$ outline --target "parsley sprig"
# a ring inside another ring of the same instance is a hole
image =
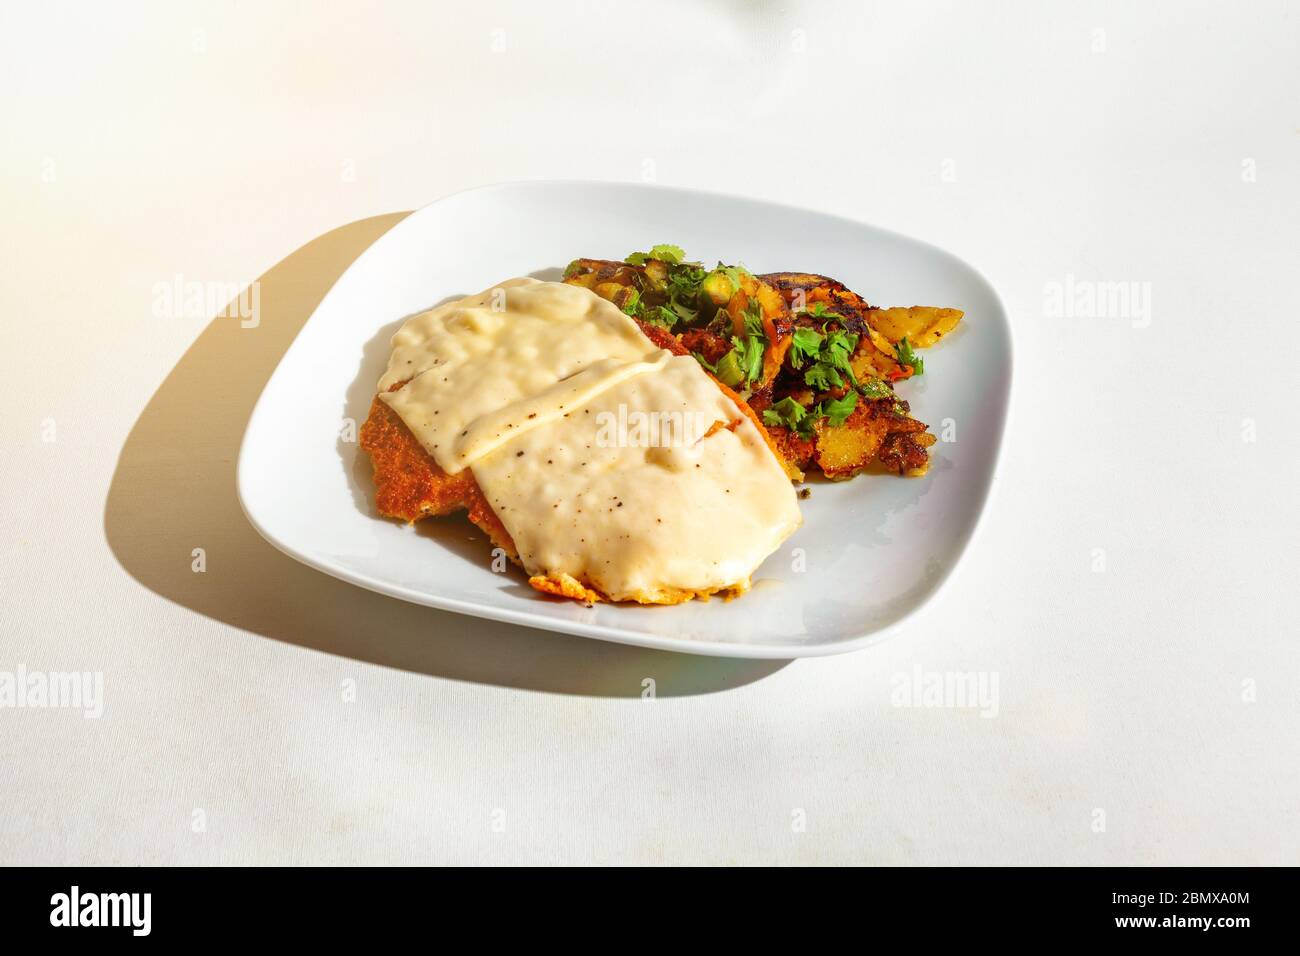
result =
[[[803,313],[827,320],[820,329],[802,326],[793,331],[788,353],[791,366],[797,371],[802,370],[805,384],[818,391],[828,392],[849,387],[840,398],[828,397],[810,407],[805,407],[791,396],[763,411],[764,424],[788,428],[805,438],[810,438],[817,422],[824,418],[832,428],[842,425],[857,407],[860,397],[871,400],[891,397],[893,393],[888,384],[879,378],[858,381],[850,362],[860,338],[857,334],[830,328],[830,321],[840,318],[826,309],[820,302]]]
[[[823,324],[828,321],[841,319],[839,315],[827,307],[825,303],[819,301],[814,303],[809,307],[802,310],[802,313],[823,320]]]
[[[633,289],[621,308],[624,313],[633,317],[638,317],[642,313],[644,306],[641,300],[641,291]]]
[[[811,438],[816,423],[824,417],[832,427],[842,426],[857,405],[859,397],[857,391],[848,391],[840,398],[827,398],[807,409],[792,397],[784,398],[762,413],[762,419],[765,425],[775,427],[785,427],[807,439]]]
[[[839,329],[829,330],[824,325],[822,332],[806,327],[797,328],[793,334],[789,353],[792,366],[797,370],[804,369],[804,383],[820,391],[843,388],[846,381],[856,387],[858,383],[850,365],[850,360],[856,348],[859,336]]]
[[[899,363],[911,367],[913,375],[918,376],[924,374],[924,361],[916,353],[905,335],[897,344],[895,348],[895,355]]]
[[[733,388],[753,383],[762,377],[763,361],[769,342],[764,328],[761,303],[756,298],[750,300],[743,313],[745,333],[731,336],[732,349],[721,358],[713,370],[722,383]]]
[[[634,252],[627,255],[624,260],[628,265],[641,266],[652,260],[658,260],[670,265],[682,264],[685,256],[684,250],[679,246],[668,244],[658,244],[651,247],[650,252]]]
[[[680,324],[693,324],[698,320],[700,311],[701,287],[708,273],[699,262],[687,261],[682,247],[671,244],[656,244],[647,252],[632,252],[625,257],[625,264],[641,267],[653,260],[667,265],[667,277],[660,288],[649,290],[666,298],[667,302],[649,307],[638,298],[624,307],[624,311],[633,316],[665,327],[671,330]]]

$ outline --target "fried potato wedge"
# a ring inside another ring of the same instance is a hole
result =
[[[648,283],[641,268],[612,260],[579,259],[572,262],[566,270],[564,282],[589,289],[623,309],[640,296],[642,287]]]
[[[816,462],[827,477],[836,480],[851,478],[876,462],[901,475],[921,475],[928,467],[928,448],[935,442],[934,436],[928,433],[926,424],[908,416],[905,404],[889,399],[861,402],[840,426],[830,426],[824,422],[818,425],[816,437]]]
[[[850,361],[854,374],[859,380],[870,378],[880,378],[890,382],[894,382],[912,377],[913,369],[909,366],[898,362],[893,347],[880,333],[868,328],[868,334],[861,337]]]
[[[901,475],[912,477],[918,477],[925,474],[929,466],[929,455],[927,449],[935,443],[935,436],[925,430],[910,432],[894,432],[887,435],[878,452],[878,461],[885,467]]]
[[[818,324],[833,316],[846,331],[862,335],[866,333],[866,315],[872,307],[865,300],[836,280],[816,274],[784,272],[765,274],[758,277],[779,292],[791,310],[796,324]]]
[[[905,337],[914,348],[928,348],[952,331],[962,319],[964,312],[956,309],[914,306],[910,307],[878,308],[871,309],[866,317],[870,326],[896,346]]]
[[[826,477],[837,480],[850,478],[864,470],[874,459],[888,432],[888,424],[884,419],[872,417],[867,403],[861,403],[843,424],[835,427],[819,426],[816,441],[816,461]]]

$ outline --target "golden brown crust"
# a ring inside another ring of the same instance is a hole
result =
[[[689,590],[670,588],[639,592],[631,598],[631,602],[652,605],[674,605],[697,599],[706,601],[716,595],[728,600],[747,592],[751,586],[748,580],[723,587],[709,589]],[[565,573],[548,575],[536,575],[529,578],[529,584],[537,590],[555,596],[577,600],[590,604],[609,600],[599,590]]]
[[[560,597],[568,598],[584,602],[589,604],[599,602],[602,598],[599,592],[586,587],[570,575],[564,573],[556,575],[535,575],[530,577],[528,583],[538,591]]]
[[[493,543],[514,557],[516,550],[513,540],[487,502],[470,470],[466,469],[454,475],[447,474],[425,450],[398,415],[384,402],[376,396],[360,433],[360,447],[369,454],[373,465],[377,508],[380,514],[410,522],[465,510],[470,520],[488,534]]]

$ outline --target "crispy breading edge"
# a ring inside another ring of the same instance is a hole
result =
[[[486,533],[492,542],[516,560],[517,550],[511,537],[483,495],[471,471],[467,469],[455,475],[447,474],[425,450],[396,412],[376,396],[360,432],[360,446],[371,458],[376,488],[376,507],[381,515],[400,519],[410,523],[423,518],[448,515],[461,510],[467,511],[469,519]]]

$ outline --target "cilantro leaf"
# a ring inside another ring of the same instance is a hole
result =
[[[763,361],[768,342],[767,337],[763,329],[761,304],[755,299],[751,299],[743,313],[745,329],[745,335],[732,335],[732,350],[719,363],[719,369],[723,370],[725,362],[727,370],[735,369],[737,381],[732,382],[724,380],[724,384],[735,385],[742,383],[748,384],[761,378],[763,370]]]
[[[692,324],[698,318],[699,310],[674,301],[669,303],[669,307],[674,313],[679,321],[688,324]]]
[[[754,381],[761,377],[764,351],[766,341],[764,337],[752,335],[741,336],[732,336],[733,353],[737,355],[737,361],[747,383]]]
[[[858,335],[837,330],[827,333],[820,355],[819,360],[831,365],[835,368],[848,372],[852,371],[849,362],[857,344]]]
[[[680,321],[690,324],[698,319],[701,289],[706,273],[701,267],[691,264],[670,266],[670,273],[665,287],[669,300],[669,305],[679,317]]]
[[[814,409],[827,418],[831,426],[836,427],[843,425],[858,403],[858,392],[849,390],[842,398],[824,400]]]
[[[815,302],[811,307],[803,309],[803,314],[809,315],[815,318],[826,320],[834,320],[841,317],[829,309],[824,302]]]
[[[679,264],[683,261],[685,254],[683,249],[679,246],[668,244],[657,244],[651,248],[649,255],[650,258],[659,260],[669,264]]]
[[[660,305],[655,307],[647,312],[644,317],[645,320],[654,324],[662,326],[670,330],[675,326],[679,318],[677,313],[669,307]]]
[[[627,255],[623,261],[629,265],[640,266],[653,259],[672,265],[682,264],[685,256],[684,250],[678,246],[670,244],[656,244],[647,252],[634,252]]]
[[[743,312],[744,322],[747,335],[762,337],[766,340],[766,335],[763,320],[763,313],[761,304],[757,298],[750,298]]]
[[[811,362],[804,373],[804,382],[819,391],[842,387],[846,381],[857,384],[849,362],[858,342],[858,335],[837,330],[820,333],[812,329],[800,328],[793,333],[790,351],[792,364],[797,370]]]
[[[772,427],[785,427],[799,432],[801,423],[807,419],[808,413],[806,409],[791,397],[787,397],[762,412],[762,419],[764,424]]]
[[[708,361],[701,353],[692,351],[690,354],[705,368],[716,375],[719,373],[718,366]]]
[[[789,352],[792,366],[797,369],[803,367],[809,360],[814,360],[821,348],[823,336],[812,328],[798,327],[792,334]]]
[[[641,301],[641,293],[637,290],[633,290],[625,303],[622,307],[622,311],[629,316],[636,317],[643,309],[643,304]]]
[[[809,368],[804,374],[804,382],[811,387],[822,391],[842,387],[844,383],[841,373],[828,363],[818,362]]]
[[[898,361],[902,364],[911,367],[913,374],[918,376],[924,374],[924,361],[916,355],[907,337],[905,335],[895,347],[895,354]]]
[[[688,299],[692,301],[698,296],[700,286],[705,276],[705,271],[698,266],[686,265],[681,266],[671,269],[667,284],[667,290],[670,296],[676,299]]]

